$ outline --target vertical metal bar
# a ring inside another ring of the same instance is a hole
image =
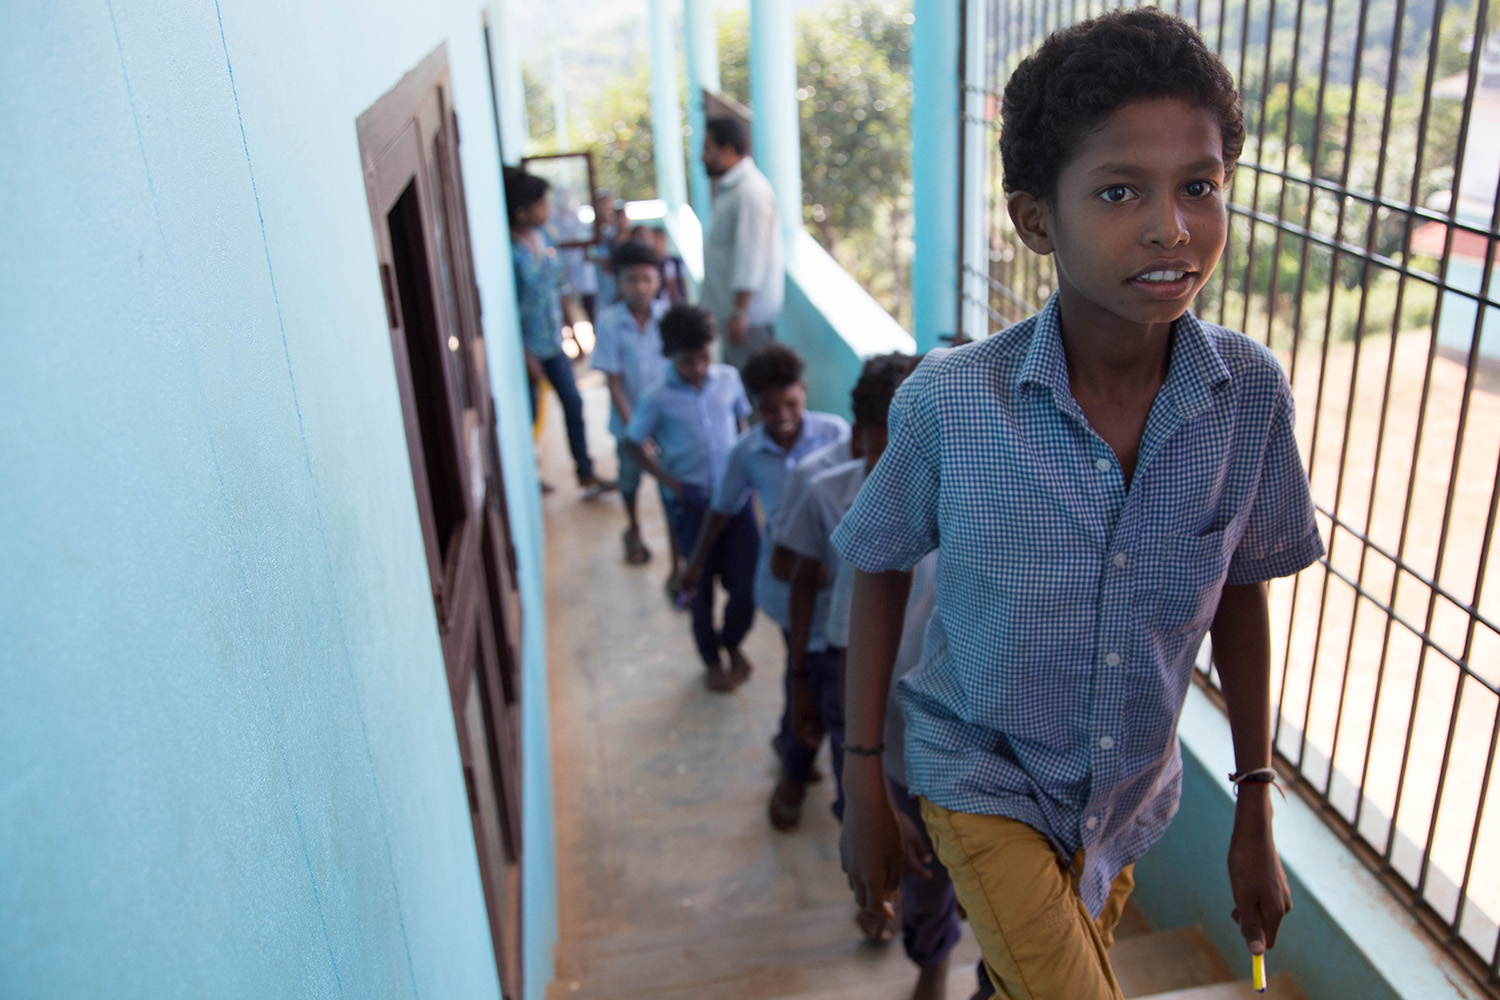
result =
[[[1446,0],[1436,0],[1430,33],[1422,105],[1418,123],[1416,155],[1407,198],[1408,209],[1403,227],[1402,246],[1407,263],[1415,216],[1409,208],[1418,205],[1425,159],[1427,133],[1432,105],[1432,89],[1435,81],[1441,40],[1441,24]],[[1375,447],[1375,464],[1363,533],[1368,537],[1372,529],[1374,501],[1380,482],[1387,429],[1389,425],[1389,403],[1396,362],[1396,349],[1408,278],[1404,270],[1398,277],[1393,326],[1382,399],[1381,415]],[[1384,686],[1392,613],[1388,611],[1383,636],[1371,706],[1371,728],[1378,717]],[[1371,757],[1371,741],[1367,741],[1357,789],[1355,812],[1351,820],[1354,829],[1358,830],[1364,807]],[[1400,576],[1400,567],[1393,564],[1393,572],[1390,605],[1394,609],[1394,599]],[[1364,558],[1362,554],[1360,573],[1363,580]]]
[[[1323,141],[1324,117],[1332,33],[1336,5],[1335,0],[1329,0],[1324,11],[1324,28],[1322,42],[1323,57],[1320,64],[1316,114],[1314,119],[1313,142],[1308,161],[1310,178],[1314,180],[1320,176]],[[1290,378],[1295,381],[1300,352],[1303,312],[1308,270],[1309,242],[1304,236],[1301,246],[1296,292],[1293,297],[1293,313],[1292,322],[1294,333]],[[1317,188],[1310,183],[1303,225],[1305,231],[1312,232],[1317,196]],[[1310,447],[1308,457],[1310,475],[1314,451]]]
[[[1443,253],[1439,265],[1439,292],[1436,299],[1414,449],[1397,555],[1403,558],[1407,541],[1419,465],[1422,436],[1425,425],[1442,311],[1452,253],[1459,191],[1461,186],[1468,131],[1472,118],[1473,97],[1479,77],[1479,66],[1483,45],[1475,44],[1471,52],[1468,70],[1468,88],[1461,117],[1458,146],[1455,154],[1454,175],[1448,209]],[[1423,641],[1413,679],[1413,692],[1391,820],[1392,833],[1382,859],[1384,869],[1390,872],[1396,832],[1404,794],[1408,761],[1416,723],[1417,704],[1425,669],[1428,645]],[[1429,634],[1436,598],[1437,570],[1441,567],[1451,509],[1453,486],[1450,465],[1450,483],[1437,555],[1434,562],[1433,587],[1429,587],[1428,610],[1423,632]],[[1475,11],[1476,37],[1482,37],[1482,28],[1487,20],[1488,0],[1478,0]],[[1468,389],[1475,359],[1471,356],[1465,395],[1464,417],[1467,409]],[[1455,444],[1461,448],[1463,425],[1461,419]],[[1493,240],[1488,248],[1487,257],[1493,257]],[[1394,608],[1397,595],[1393,587],[1392,604]],[[1483,302],[1477,314],[1482,320]],[[1496,227],[1492,218],[1491,231]]]
[[[1455,436],[1455,443],[1433,577],[1434,586],[1430,593],[1424,631],[1431,633],[1438,598],[1437,589],[1442,583],[1442,572],[1448,549],[1448,537],[1458,485],[1458,472],[1463,454],[1471,404],[1479,367],[1481,337],[1488,309],[1487,304],[1496,254],[1496,241],[1491,237],[1487,245],[1479,292],[1474,329],[1469,350],[1465,381]],[[1445,787],[1451,750],[1463,687],[1461,676],[1452,716],[1433,806],[1429,819],[1421,873],[1416,891],[1422,896],[1430,863],[1431,842]],[[1491,200],[1493,207],[1488,231],[1493,235],[1500,227],[1500,183]],[[1472,639],[1472,617],[1468,636]],[[1455,181],[1455,201],[1459,189]],[[1481,46],[1476,40],[1476,50]],[[1491,521],[1493,517],[1493,495]]]
[[[1352,362],[1339,463],[1338,481],[1334,510],[1340,513],[1354,415],[1370,287],[1374,270],[1372,256],[1376,248],[1380,219],[1378,207],[1372,203],[1367,227],[1361,279],[1361,293],[1356,317],[1355,354]],[[1378,148],[1387,148],[1396,91],[1406,5],[1406,0],[1397,0],[1390,44],[1382,123]],[[1362,603],[1357,592],[1349,627],[1330,753],[1329,779],[1324,791],[1325,804],[1331,790],[1347,694],[1350,666]],[[1367,495],[1364,533],[1358,536],[1361,543],[1356,588],[1363,588],[1369,548],[1368,537],[1372,520],[1375,495],[1373,486]],[[1388,158],[1383,156],[1378,159],[1373,188],[1377,203],[1383,190]],[[1393,359],[1399,326],[1399,311],[1393,322],[1390,351]],[[1390,386],[1390,365],[1386,370],[1386,385]],[[1377,448],[1375,477],[1378,477],[1379,452]],[[1384,411],[1380,427],[1384,427]],[[1346,156],[1346,177],[1349,160]]]
[[[1250,203],[1252,213],[1258,213],[1260,209],[1259,199],[1262,173],[1259,163],[1263,154],[1267,119],[1268,99],[1272,69],[1276,15],[1276,0],[1269,0],[1262,72],[1260,86],[1258,123],[1256,131],[1256,157]],[[1256,256],[1255,249],[1256,219],[1253,214],[1248,219],[1244,298],[1240,330],[1249,334],[1250,306],[1254,293]],[[1243,77],[1241,81],[1242,105],[1247,92]],[[1248,27],[1250,3],[1246,2],[1246,22]],[[1270,345],[1270,331],[1268,325],[1266,343]],[[1267,316],[1272,311],[1268,301]],[[1273,257],[1272,266],[1274,272],[1275,261]]]
[[[1496,695],[1496,718],[1492,731],[1478,802],[1476,806],[1474,827],[1471,831],[1463,876],[1460,887],[1458,909],[1453,925],[1450,940],[1457,941],[1460,935],[1464,911],[1463,903],[1467,897],[1475,854],[1496,754],[1496,743],[1500,733],[1500,695]],[[1500,464],[1498,464],[1491,491],[1491,498],[1480,555],[1463,654],[1460,660],[1466,664],[1471,662],[1477,611],[1479,607],[1500,505]]]
[[[1284,232],[1286,197],[1290,172],[1296,110],[1296,90],[1299,74],[1305,7],[1306,0],[1298,0],[1293,33],[1291,61],[1287,79],[1286,123],[1283,140],[1281,175],[1276,211],[1277,226],[1273,241],[1272,266],[1268,296],[1268,321],[1267,344],[1273,346],[1280,276],[1280,263]],[[1297,333],[1294,329],[1291,351],[1289,381],[1294,379],[1296,361]],[[1266,83],[1268,95],[1271,84],[1268,77]]]
[[[1316,458],[1321,428],[1321,416],[1327,385],[1327,368],[1329,349],[1333,336],[1334,311],[1338,299],[1339,267],[1348,203],[1349,181],[1353,158],[1357,103],[1363,67],[1364,50],[1368,24],[1368,5],[1361,4],[1359,12],[1341,168],[1338,189],[1341,195],[1336,216],[1334,243],[1330,261],[1330,290],[1325,315],[1314,423],[1309,447],[1310,457]],[[1299,762],[1305,758],[1327,606],[1328,593],[1333,574],[1325,574],[1322,586],[1309,681],[1307,706],[1304,712]],[[1347,434],[1339,459],[1332,512],[1338,519],[1344,481],[1343,468],[1347,452]],[[1351,364],[1351,388],[1357,376],[1362,342],[1356,330],[1355,354]],[[1329,565],[1333,564],[1339,530],[1330,531],[1327,557]]]
[[[1285,219],[1286,195],[1289,182],[1296,110],[1296,92],[1299,73],[1305,15],[1305,0],[1298,0],[1292,43],[1292,56],[1287,82],[1286,123],[1283,144],[1281,181],[1276,214],[1279,223],[1273,244],[1272,271],[1268,297],[1268,345],[1274,343],[1274,319],[1278,309],[1277,302]],[[1272,740],[1273,748],[1278,746],[1284,717],[1285,695],[1293,661],[1292,647],[1296,624],[1301,574],[1294,578],[1282,661],[1283,667],[1278,692]],[[1291,343],[1289,349],[1288,379],[1294,386],[1300,342],[1300,322],[1293,322]],[[1307,255],[1307,240],[1303,236],[1300,256],[1305,265]],[[1309,205],[1312,195],[1312,187],[1308,185]],[[1300,297],[1292,308],[1300,309]],[[1309,465],[1313,457],[1308,454]]]

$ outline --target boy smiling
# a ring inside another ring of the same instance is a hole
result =
[[[1175,729],[1199,645],[1210,630],[1235,745],[1238,798],[1228,861],[1237,922],[1252,954],[1272,946],[1291,901],[1271,834],[1268,580],[1302,570],[1323,553],[1292,428],[1291,391],[1271,352],[1240,334],[1199,321],[1187,309],[1216,266],[1228,233],[1223,189],[1243,144],[1244,126],[1231,76],[1185,22],[1150,8],[1110,13],[1052,36],[1012,74],[1003,98],[1001,146],[1009,213],[1024,244],[1056,261],[1057,291],[1038,315],[971,346],[930,354],[892,402],[889,446],[833,541],[857,568],[846,694],[844,861],[861,907],[887,913],[900,873],[900,837],[880,776],[881,724],[912,566],[932,549],[941,552],[936,613],[927,631],[924,662],[897,685],[907,720],[907,775],[942,863],[949,869],[1000,997],[1064,1000],[1121,996],[1106,953],[1132,885],[1131,866],[1162,834],[1178,806],[1181,772]]]

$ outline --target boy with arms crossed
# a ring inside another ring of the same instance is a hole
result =
[[[667,517],[680,546],[691,548],[708,513],[713,489],[722,476],[731,450],[751,411],[736,369],[711,362],[715,330],[713,317],[701,308],[682,305],[671,308],[660,320],[662,352],[671,364],[663,379],[641,399],[624,434],[625,452],[669,490]],[[700,584],[691,599],[692,628],[695,644],[707,670],[705,682],[710,690],[724,694],[735,687],[724,667],[723,651],[733,660],[744,660],[738,649],[754,619],[753,581],[759,546],[759,530],[747,498],[727,515],[714,515],[722,522],[714,540],[702,550]],[[714,578],[719,577],[728,595],[720,629],[713,625]],[[641,445],[649,439],[656,444],[656,454],[648,454]]]
[[[1177,808],[1182,773],[1175,728],[1199,645],[1210,629],[1241,777],[1228,861],[1237,922],[1252,954],[1272,946],[1291,901],[1271,833],[1270,768],[1268,579],[1297,572],[1323,555],[1293,431],[1291,389],[1270,352],[1240,334],[1199,321],[1187,309],[1217,263],[1228,232],[1223,188],[1243,145],[1243,122],[1231,76],[1185,22],[1150,8],[1108,13],[1052,36],[1010,78],[1003,97],[1001,148],[1010,216],[1028,248],[1055,257],[1059,289],[1038,315],[978,343],[930,355],[899,391],[890,413],[891,444],[833,540],[857,573],[847,677],[844,860],[861,907],[887,911],[899,877],[901,840],[880,773],[881,723],[912,565],[935,547],[940,553],[936,607],[921,666],[901,680],[909,784],[973,927],[999,997],[1050,1000],[1121,997],[1106,951],[1132,884],[1130,867],[1162,833]]]

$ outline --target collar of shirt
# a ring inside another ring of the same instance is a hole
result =
[[[739,161],[719,178],[718,186],[720,191],[731,190],[737,186],[755,169],[752,157],[747,155],[742,157]]]
[[[1158,397],[1170,402],[1183,420],[1191,419],[1212,406],[1212,390],[1231,378],[1229,369],[1213,345],[1200,321],[1189,310],[1173,324],[1168,375]],[[1049,389],[1060,408],[1081,418],[1083,413],[1072,396],[1061,334],[1059,299],[1055,293],[1036,317],[1035,333],[1012,380],[1015,389],[1023,392],[1029,385]]]

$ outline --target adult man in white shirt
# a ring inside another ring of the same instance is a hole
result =
[[[781,312],[784,292],[783,248],[775,196],[769,181],[757,168],[749,155],[748,137],[741,122],[725,117],[707,121],[702,158],[707,173],[717,181],[713,212],[705,242],[705,270],[700,304],[714,315],[724,333],[725,361],[740,368],[755,350],[773,339],[773,325]]]

